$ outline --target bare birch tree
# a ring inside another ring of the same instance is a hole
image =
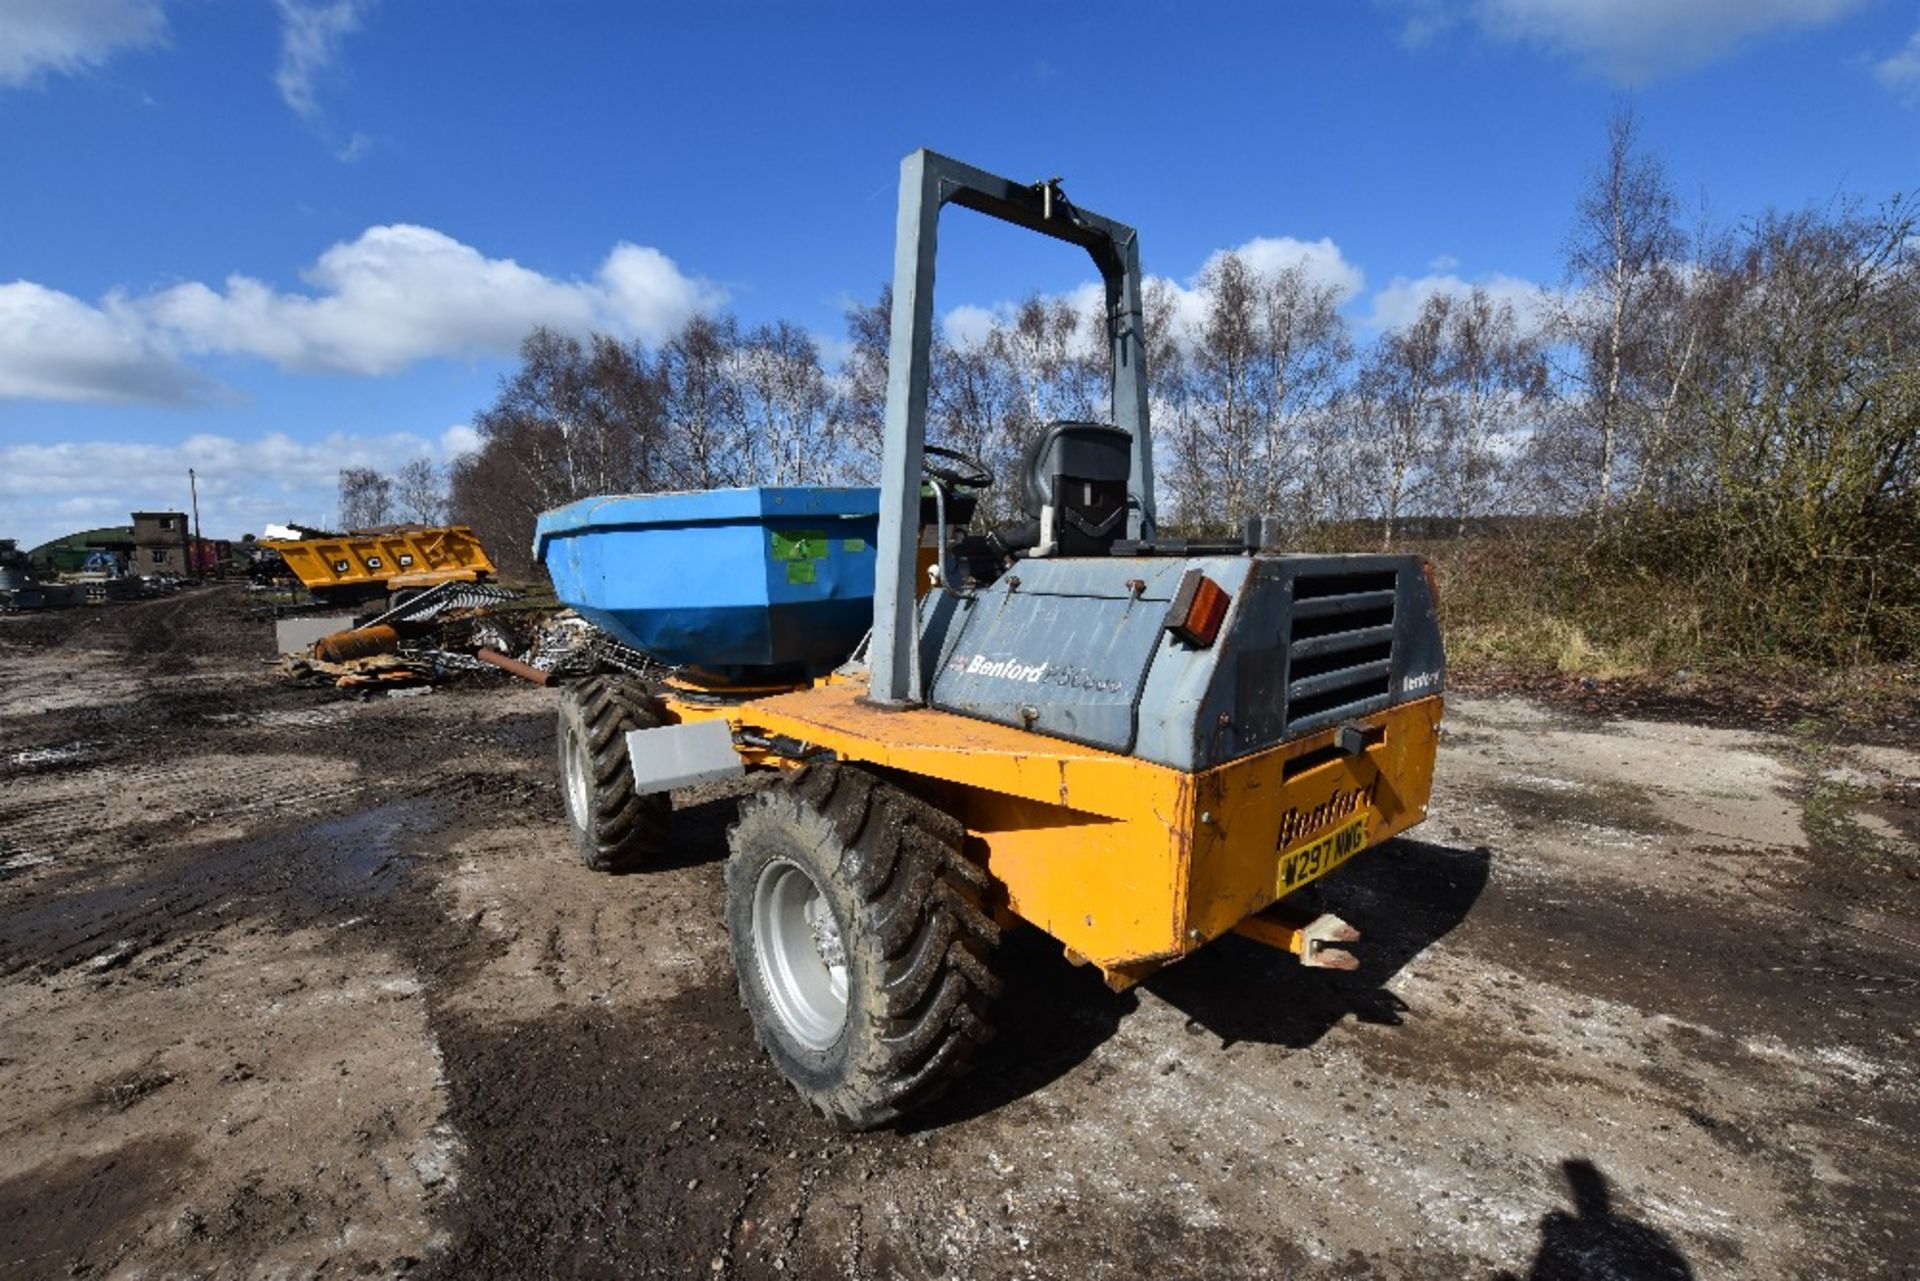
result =
[[[338,475],[338,520],[345,531],[371,529],[392,523],[393,482],[374,468],[343,468]]]
[[[482,447],[454,462],[448,480],[450,514],[475,526],[495,556],[511,567],[524,567],[535,519],[541,512],[588,495],[644,491],[661,487],[664,478],[662,392],[655,364],[643,348],[595,334],[586,343],[541,326],[522,343],[520,366],[504,378],[494,404],[474,416]]]
[[[1465,535],[1469,519],[1493,512],[1509,457],[1516,452],[1518,431],[1537,422],[1535,416],[1547,393],[1547,369],[1540,337],[1524,329],[1511,302],[1495,300],[1478,286],[1449,305],[1441,337],[1442,383],[1438,434],[1433,443],[1433,506],[1456,522],[1456,532]]]
[[[1295,528],[1340,517],[1350,507],[1352,475],[1336,412],[1352,350],[1347,324],[1338,311],[1339,295],[1335,285],[1314,281],[1303,264],[1292,263],[1260,282],[1256,302],[1258,327],[1254,375],[1262,388],[1257,398],[1263,417],[1260,478],[1263,512],[1280,515]]]
[[[1104,333],[1096,330],[1067,298],[1030,295],[1016,308],[1010,322],[993,324],[984,345],[991,358],[999,362],[1020,390],[1024,402],[1023,427],[1029,433],[1047,422],[1066,419],[1085,420],[1098,416],[1105,382],[1104,368],[1095,369],[1095,353],[1105,356]]]
[[[736,486],[747,482],[754,472],[745,423],[745,400],[738,376],[737,357],[740,341],[737,322],[730,316],[716,319],[702,316],[696,317],[663,346],[659,355],[669,471],[674,488],[699,489]]]
[[[785,485],[822,483],[837,476],[840,469],[831,413],[832,399],[815,343],[798,325],[782,320],[750,330],[743,341],[738,359],[746,415],[753,437],[754,474],[762,483]]]
[[[1443,293],[1427,297],[1416,317],[1403,328],[1382,333],[1367,354],[1358,375],[1357,397],[1352,409],[1358,453],[1371,480],[1375,509],[1383,523],[1383,547],[1392,549],[1400,519],[1414,504],[1428,480],[1434,451],[1441,434],[1447,397],[1445,337],[1453,300]]]
[[[1568,333],[1581,355],[1576,379],[1580,412],[1568,420],[1584,430],[1593,468],[1590,491],[1595,520],[1603,525],[1620,475],[1619,454],[1632,409],[1636,378],[1645,366],[1651,316],[1648,306],[1682,240],[1674,221],[1675,204],[1662,164],[1640,146],[1638,119],[1630,105],[1622,105],[1610,119],[1606,154],[1577,202],[1575,223],[1565,246],[1569,275],[1576,288],[1565,320]]]
[[[844,312],[850,349],[841,366],[835,418],[842,426],[850,474],[871,481],[878,477],[883,445],[891,334],[892,286],[883,285],[873,303],[852,303]]]
[[[394,477],[394,497],[398,512],[408,520],[427,525],[438,525],[446,520],[447,492],[445,471],[427,458],[415,458],[403,465]]]

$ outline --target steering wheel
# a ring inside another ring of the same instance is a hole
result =
[[[957,486],[977,491],[991,488],[994,479],[992,474],[979,459],[952,449],[939,446],[928,445],[923,447],[922,470],[924,474],[949,486]],[[933,460],[945,460],[944,464]]]

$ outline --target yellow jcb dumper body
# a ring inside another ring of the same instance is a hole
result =
[[[464,525],[406,530],[383,534],[290,540],[262,540],[262,545],[277,551],[300,582],[317,597],[333,594],[364,596],[429,587],[445,581],[483,581],[498,572],[470,527]]]

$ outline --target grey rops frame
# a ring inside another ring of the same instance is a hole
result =
[[[1129,486],[1128,536],[1150,536],[1156,523],[1137,233],[1130,227],[1069,204],[1055,182],[1019,184],[924,149],[909,154],[901,164],[873,636],[870,648],[872,701],[899,705],[923,698],[914,658],[916,548],[931,355],[937,225],[941,208],[950,202],[1085,248],[1099,269],[1105,285],[1112,364],[1111,409],[1114,424],[1132,434],[1132,474]]]

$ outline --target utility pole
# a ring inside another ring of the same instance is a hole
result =
[[[188,557],[189,574],[197,579],[205,576],[200,567],[199,560],[203,545],[201,537],[201,528],[197,497],[197,478],[194,468],[189,468],[189,474],[193,519],[192,544]]]

